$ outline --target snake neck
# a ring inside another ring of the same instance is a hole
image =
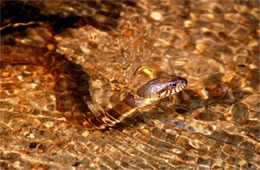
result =
[[[103,129],[109,126],[111,127],[125,119],[127,117],[131,116],[139,107],[140,106],[138,102],[136,102],[134,95],[130,94],[129,93],[126,97],[112,108],[108,110],[105,111],[101,108],[91,102],[88,103],[88,105],[94,116],[89,118],[85,123],[84,121],[84,126],[89,127],[93,126],[97,129]]]

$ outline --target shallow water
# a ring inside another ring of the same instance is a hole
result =
[[[39,2],[27,2],[33,7],[41,10],[41,15],[48,16],[75,16],[83,18],[89,15],[102,26],[92,24],[86,25],[79,21],[79,25],[66,27],[55,33],[54,37],[57,42],[57,52],[66,56],[69,60],[81,65],[91,78],[90,82],[90,92],[95,105],[107,110],[119,101],[126,92],[135,93],[140,86],[152,78],[166,74],[172,74],[187,78],[188,86],[185,90],[171,98],[163,99],[157,104],[143,109],[117,126],[104,131],[88,131],[82,127],[66,121],[63,115],[56,107],[56,102],[53,77],[47,70],[41,67],[30,65],[16,65],[4,64],[1,68],[1,155],[0,164],[2,169],[160,169],[259,169],[260,154],[259,135],[259,113],[260,109],[259,90],[259,34],[259,3],[255,1],[205,1],[139,1],[135,4],[120,4],[120,17],[116,18],[112,15],[106,15],[99,13],[90,14],[86,12],[91,4],[62,2],[50,4],[43,1]],[[26,37],[18,36],[15,43],[34,43],[37,48],[42,45],[41,37],[37,36],[40,29],[28,26],[29,32]],[[11,38],[15,37],[15,31],[8,34]],[[102,29],[104,25],[109,25],[108,29]],[[105,4],[101,8],[107,10]],[[88,10],[98,9],[93,7]]]

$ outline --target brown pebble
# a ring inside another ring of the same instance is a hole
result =
[[[200,96],[200,98],[204,99],[208,99],[208,94],[206,90],[204,89],[200,89],[195,92]]]
[[[26,153],[26,155],[30,153],[29,152],[24,150],[21,150],[18,152],[25,155]]]
[[[64,115],[66,119],[72,119],[72,113],[69,111],[65,112],[64,111]]]
[[[216,86],[218,87],[213,88],[210,92],[210,96],[215,97],[221,97],[226,94],[227,90],[227,88],[221,85]]]
[[[55,46],[52,44],[47,44],[48,51],[49,50],[51,51],[55,49]]]
[[[194,118],[195,119],[199,119],[201,113],[197,111],[194,111],[192,114]]]
[[[124,30],[123,33],[123,35],[129,37],[133,35],[133,31],[128,29],[129,30]]]

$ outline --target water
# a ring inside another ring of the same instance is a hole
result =
[[[41,67],[29,65],[2,65],[1,73],[1,168],[6,169],[46,168],[55,169],[69,168],[86,169],[209,169],[259,169],[259,52],[259,3],[255,1],[150,1],[138,1],[137,5],[122,4],[121,17],[116,19],[111,16],[94,13],[90,15],[101,24],[101,26],[80,24],[74,27],[66,27],[54,33],[54,37],[57,42],[57,51],[66,56],[69,60],[81,65],[90,76],[90,90],[94,103],[105,110],[111,108],[128,92],[135,93],[140,86],[149,80],[160,75],[172,74],[187,78],[188,86],[184,91],[155,105],[145,108],[132,117],[113,128],[103,131],[86,131],[83,127],[72,124],[64,119],[63,113],[56,109],[56,102],[54,86],[54,79],[48,71]],[[48,6],[41,7],[36,3],[31,2],[32,6],[38,9],[48,16],[52,11],[57,16],[75,15],[84,18],[89,13],[83,12],[89,5],[82,3],[75,6],[69,3],[59,3]],[[41,45],[42,40],[34,32],[34,27],[27,37],[20,36],[16,37],[16,43],[37,43]],[[64,7],[62,14],[53,10],[60,6]],[[111,25],[106,29],[102,29],[104,25]],[[15,35],[10,33],[11,39]]]

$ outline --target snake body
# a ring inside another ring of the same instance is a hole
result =
[[[4,37],[1,43],[1,62],[12,64],[31,64],[45,67],[53,75],[55,82],[56,101],[58,110],[64,113],[66,118],[82,125],[89,129],[103,129],[109,126],[113,126],[128,117],[138,109],[152,104],[160,99],[165,98],[183,90],[187,84],[187,80],[183,78],[174,75],[156,78],[151,80],[137,90],[137,94],[129,94],[121,101],[109,110],[105,111],[101,109],[94,109],[97,106],[89,107],[89,103],[91,103],[90,93],[86,90],[78,90],[82,88],[82,82],[88,81],[82,80],[88,76],[88,75],[80,66],[70,61],[63,56],[53,50],[50,50],[46,47],[36,48],[30,45],[13,44],[7,41]],[[50,35],[52,34],[46,30],[44,35],[46,44],[49,43],[55,44],[55,42]],[[41,30],[42,35],[45,32]]]
[[[134,95],[130,94],[126,97],[124,99],[111,109],[106,112],[105,112],[98,117],[94,117],[90,118],[87,122],[91,122],[91,124],[96,126],[98,128],[102,128],[108,125],[111,126],[115,125],[115,124],[120,122],[125,118],[129,116],[138,109],[144,107],[153,103],[163,98],[165,98],[178,92],[182,90],[186,87],[187,83],[187,80],[183,78],[176,76],[171,76],[165,77],[161,77],[153,79],[148,82],[140,88],[138,89],[136,98]]]

